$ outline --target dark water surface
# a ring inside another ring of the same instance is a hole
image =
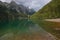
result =
[[[38,24],[34,23],[33,22],[29,20],[29,22],[27,19],[23,19],[21,20],[17,20],[7,23],[8,22],[4,23],[4,25],[1,24],[0,31],[0,40],[56,40],[55,37],[50,34],[41,28]]]

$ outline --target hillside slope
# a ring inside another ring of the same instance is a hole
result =
[[[60,38],[60,30],[55,30],[55,27],[60,28],[59,23],[60,25],[60,23],[57,22],[45,21],[45,19],[55,19],[60,18],[60,0],[52,0],[51,2],[46,5],[40,10],[38,12],[31,16],[31,19],[36,23],[40,25],[40,27],[44,28],[44,29],[52,34],[58,38]]]
[[[54,18],[60,18],[60,0],[52,0],[51,2],[46,5],[40,10],[31,17],[34,18],[32,17],[42,19],[51,18],[49,19]]]

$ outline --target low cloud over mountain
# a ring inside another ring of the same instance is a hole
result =
[[[19,4],[22,4],[30,8],[32,8],[38,11],[40,9],[49,2],[52,0],[13,0],[15,1]],[[6,2],[10,2],[12,0],[2,0],[0,1]]]

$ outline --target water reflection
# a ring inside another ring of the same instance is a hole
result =
[[[0,40],[55,40],[55,38],[47,32],[41,28],[38,24],[34,23],[33,22],[29,20],[29,22],[27,19],[23,19],[21,20],[17,20],[7,23],[3,26],[2,27],[1,29],[0,27],[0,36],[1,34]]]

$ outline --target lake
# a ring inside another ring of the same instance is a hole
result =
[[[11,22],[6,22],[2,24],[1,22],[0,33],[0,40],[56,40],[56,38],[54,36],[47,32],[43,29],[37,24],[31,21],[32,20],[23,19],[21,20],[15,20]]]

